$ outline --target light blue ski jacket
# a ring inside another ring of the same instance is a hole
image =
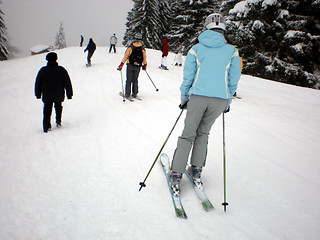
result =
[[[211,30],[207,30],[200,34],[199,38],[199,43],[192,47],[188,53],[185,63],[183,75],[183,82],[180,89],[182,95],[198,95],[226,99],[230,99],[236,91],[241,74],[241,65],[238,50],[232,45],[228,44],[222,34]]]

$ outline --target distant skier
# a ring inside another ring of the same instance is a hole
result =
[[[143,46],[142,39],[142,35],[141,33],[137,33],[134,37],[132,44],[128,47],[125,53],[125,55],[117,69],[117,70],[121,71],[125,63],[128,61],[127,66],[127,77],[125,89],[125,96],[127,99],[131,99],[131,87],[132,89],[132,97],[136,99],[138,92],[138,78],[140,71],[141,66],[143,70],[146,70],[147,66],[147,61],[146,52]]]
[[[81,48],[83,45],[84,37],[81,35],[80,46]]]
[[[84,51],[84,52],[88,51],[87,59],[87,63],[86,66],[89,67],[91,66],[91,59],[96,49],[96,45],[93,41],[91,37],[89,40],[89,42],[85,50]]]
[[[184,47],[180,41],[179,42],[179,46],[178,46],[175,58],[175,66],[182,66],[182,56],[184,49]]]
[[[232,45],[228,44],[224,35],[226,26],[224,17],[220,14],[215,13],[208,16],[205,21],[204,26],[206,30],[199,35],[199,43],[193,46],[186,57],[183,76],[183,81],[180,88],[181,96],[180,108],[188,104],[184,128],[182,134],[178,139],[177,146],[173,158],[170,171],[168,175],[172,189],[175,193],[180,194],[180,181],[187,165],[189,154],[192,148],[190,164],[187,169],[196,185],[201,188],[202,184],[201,178],[202,168],[205,166],[207,153],[208,137],[212,125],[222,112],[229,108],[232,96],[235,92],[241,75],[240,62],[238,50]]]
[[[162,41],[163,45],[162,46],[161,52],[162,51],[161,65],[160,68],[166,70],[168,70],[167,65],[167,58],[169,51],[169,46],[167,42],[167,40],[165,37]]]
[[[42,95],[42,101],[44,102],[43,115],[43,130],[46,134],[51,128],[51,118],[53,103],[55,108],[56,118],[56,126],[61,128],[62,108],[63,110],[62,103],[65,97],[65,90],[68,99],[72,99],[73,91],[71,81],[67,71],[61,65],[60,67],[56,61],[57,59],[57,53],[51,52],[46,55],[47,65],[41,68],[38,73],[36,78],[35,85],[35,95],[37,99],[40,99]]]
[[[112,48],[114,51],[115,54],[116,52],[116,47],[115,47],[117,43],[117,39],[118,40],[115,33],[110,37],[110,44],[109,53],[111,53]]]

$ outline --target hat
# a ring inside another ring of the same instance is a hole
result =
[[[226,28],[226,24],[225,19],[221,14],[217,13],[213,13],[208,16],[205,21],[204,26],[207,30],[212,29],[220,29],[225,30]]]
[[[134,40],[142,40],[142,36],[143,37],[141,33],[136,33],[134,37]]]
[[[55,52],[51,52],[46,55],[46,60],[49,62],[55,62],[57,59],[57,54]]]

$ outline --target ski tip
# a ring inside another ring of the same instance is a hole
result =
[[[166,153],[162,153],[160,156],[160,158],[169,158],[167,154]]]
[[[160,156],[160,163],[161,161],[162,165],[165,165],[166,162],[169,162],[169,157],[166,153],[162,153]]]

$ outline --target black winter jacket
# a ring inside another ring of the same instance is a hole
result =
[[[83,51],[86,52],[88,50],[89,53],[94,53],[94,52],[96,49],[96,44],[92,41],[94,40],[90,39],[88,44],[85,50]]]
[[[36,78],[35,85],[35,95],[39,100],[42,95],[42,100],[44,103],[55,102],[63,102],[65,97],[65,89],[66,93],[68,99],[71,99],[73,95],[73,91],[71,82],[67,71],[62,66],[58,66],[58,62],[48,62],[46,66],[42,67],[39,71]]]

